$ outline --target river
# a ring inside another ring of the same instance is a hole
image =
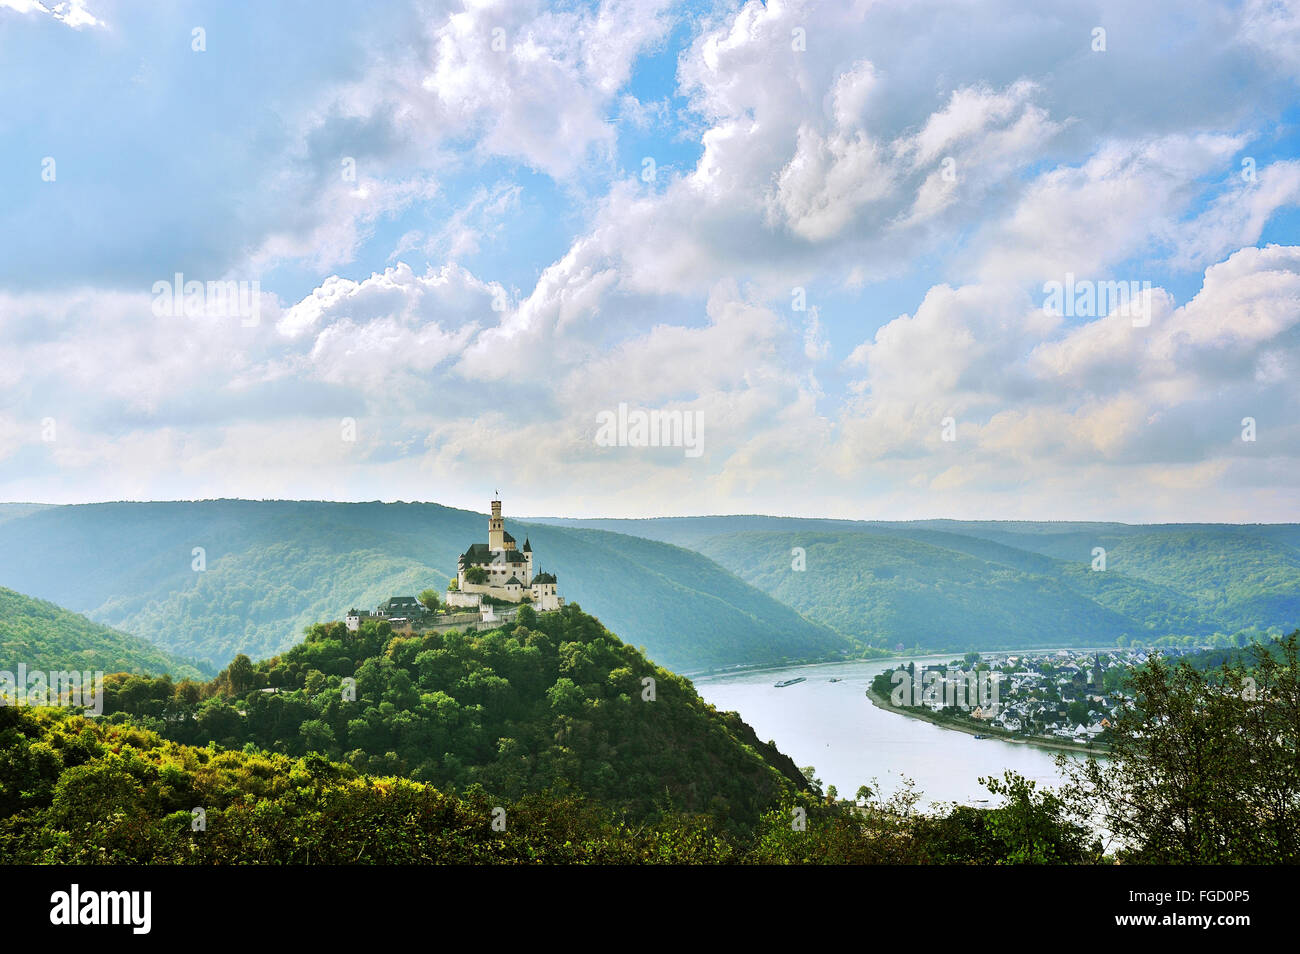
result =
[[[812,765],[824,786],[835,785],[841,797],[853,797],[860,785],[877,783],[885,797],[899,789],[903,776],[915,781],[923,807],[948,801],[966,804],[998,803],[977,778],[999,776],[1008,768],[1044,785],[1060,783],[1054,752],[1031,745],[975,736],[873,706],[865,691],[875,675],[898,666],[898,659],[880,659],[755,671],[738,674],[695,677],[693,681],[701,696],[719,709],[737,711],[762,740],[771,740],[800,766]],[[802,676],[807,681],[778,689],[775,682]],[[919,662],[948,662],[954,657],[950,654],[915,660]]]

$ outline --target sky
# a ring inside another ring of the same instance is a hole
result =
[[[625,516],[754,513],[828,517],[1278,522],[1300,516],[1300,0],[725,2],[224,3],[0,0],[0,500],[60,503],[224,497],[428,501],[480,510],[500,490],[509,515]],[[639,420],[675,425],[652,447]]]

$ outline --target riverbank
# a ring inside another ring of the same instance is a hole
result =
[[[737,665],[725,668],[684,671],[677,674],[693,681],[697,679],[710,679],[764,672],[781,672],[787,670],[820,666],[832,666],[853,663],[870,663],[898,659],[911,659],[912,657],[894,653],[886,653],[879,656],[863,657],[858,656],[809,659],[775,663],[769,662]]]
[[[920,707],[898,707],[868,688],[865,694],[876,707],[893,713],[931,723],[942,728],[958,731],[970,735],[982,735],[1018,744],[1023,744],[1042,749],[1104,757],[1107,753],[1105,746],[1083,745],[1040,736],[1019,736],[991,726],[968,726],[940,718]]]
[[[683,671],[678,674],[690,680],[711,679],[762,672],[778,672],[794,669],[855,663],[873,663],[896,660],[909,662],[936,659],[954,659],[961,656],[966,651],[892,651],[880,651],[880,655],[824,658],[788,661],[779,663],[769,662],[737,665],[723,668]],[[1012,653],[1022,656],[1042,656],[1064,651],[1075,652],[1111,652],[1115,647],[1045,647],[1021,649],[980,650],[984,655],[1001,655]]]

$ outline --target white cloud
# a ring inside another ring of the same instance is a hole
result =
[[[1300,250],[1260,244],[1279,213],[1300,202],[1300,160],[1261,161],[1254,182],[1240,177],[1242,153],[1268,151],[1292,89],[1294,4],[1245,3],[1239,18],[1206,0],[1144,6],[988,3],[817,4],[783,0],[687,13],[669,0],[621,0],[557,7],[533,0],[416,9],[348,75],[328,75],[307,113],[289,113],[275,162],[232,202],[265,211],[228,249],[252,271],[278,264],[315,289],[284,304],[267,292],[261,325],[154,318],[147,297],[69,280],[70,292],[0,293],[1,386],[11,399],[0,419],[0,495],[19,497],[103,487],[96,495],[408,496],[478,504],[482,482],[525,472],[536,509],[595,513],[729,509],[910,515],[1188,517],[1250,510],[1215,496],[1239,487],[1270,518],[1295,502]],[[1190,301],[1158,288],[1149,327],[1120,315],[1074,318],[1045,314],[1037,288],[1068,273],[1096,279],[1168,275],[1171,290],[1205,275]],[[562,254],[520,242],[522,290],[459,264],[520,230],[505,228],[534,182],[520,165],[555,179],[553,211],[577,231]],[[703,457],[595,446],[595,413],[623,403],[701,413],[706,425]],[[637,63],[666,44],[688,17],[674,92],[631,82]],[[663,144],[659,181],[644,184],[618,137]],[[1100,59],[1086,43],[1096,21],[1110,25],[1112,48]],[[1244,415],[1259,418],[1261,441],[1248,447],[1233,437]],[[387,260],[343,271],[375,237]],[[60,422],[60,441],[45,447],[36,424],[47,414]],[[793,285],[809,289],[807,311],[790,310]],[[359,422],[355,444],[338,438],[343,417]],[[436,264],[420,272],[403,260],[421,252]],[[356,181],[339,174],[341,156],[356,160]],[[30,0],[0,0],[8,8],[41,13]],[[955,419],[957,441],[942,440],[945,417]],[[894,320],[858,328],[887,307]]]
[[[1154,238],[1170,235],[1176,222],[1201,194],[1200,177],[1216,174],[1221,180],[1244,141],[1242,137],[1217,134],[1174,135],[1148,140],[1105,143],[1082,164],[1059,166],[1035,178],[1006,216],[986,226],[979,272],[986,279],[1039,281],[1062,278],[1067,272],[1096,279],[1105,268],[1138,255],[1150,254]]]
[[[332,108],[321,112],[319,122],[379,122],[394,141],[417,151],[437,150],[458,140],[470,140],[481,154],[512,158],[558,179],[570,178],[593,161],[610,161],[616,134],[606,117],[629,78],[636,58],[662,41],[668,29],[672,0],[606,0],[593,8],[549,9],[538,0],[519,3],[473,2],[448,15],[434,17],[425,34],[414,39],[402,59],[375,62],[361,79],[336,90]]]
[[[97,18],[85,5],[85,0],[64,0],[49,4],[36,0],[0,0],[0,8],[9,9],[22,14],[29,14],[33,13],[46,15],[75,29],[90,27],[105,27],[104,22]]]
[[[1126,495],[1140,495],[1137,479],[1158,482],[1169,506],[1217,506],[1212,497],[1260,480],[1251,461],[1300,461],[1299,388],[1300,247],[1244,248],[1206,271],[1202,290],[1180,307],[1159,289],[1150,326],[1135,327],[1131,317],[1114,314],[1073,324],[1035,308],[1029,299],[1008,286],[986,285],[932,289],[915,316],[905,315],[888,324],[855,351],[850,366],[863,369],[857,401],[846,404],[840,425],[845,439],[837,461],[845,473],[868,464],[897,481],[920,478],[922,492],[964,493],[972,501],[997,492],[1002,484],[1031,486],[1035,498],[1050,486],[1063,506],[1106,501],[1142,512]],[[1253,444],[1240,440],[1244,417],[1255,417],[1266,434]],[[957,440],[944,443],[940,422],[955,418]]]
[[[1241,13],[1239,36],[1245,42],[1262,50],[1293,76],[1300,75],[1300,3],[1295,0],[1245,0]]]

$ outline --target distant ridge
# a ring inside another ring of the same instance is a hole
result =
[[[1300,619],[1300,524],[1133,524],[1094,522],[925,520],[898,522],[833,520],[740,515],[708,517],[594,520],[540,519],[548,525],[616,530],[695,549],[806,616],[871,645],[967,650],[1079,644],[1079,640],[1110,642],[1123,638],[1150,641],[1171,636],[1201,641],[1225,639],[1245,631],[1290,631]],[[807,571],[791,572],[791,551],[798,546],[806,552]],[[1105,571],[1093,571],[1096,548],[1105,550]]]
[[[481,537],[486,515],[431,504],[216,500],[195,502],[110,503],[48,507],[0,522],[0,584],[38,595],[176,652],[222,666],[239,651],[258,659],[298,643],[304,627],[319,620],[340,619],[350,606],[373,606],[391,596],[444,587],[466,542]],[[565,582],[565,596],[648,653],[657,663],[679,671],[835,657],[854,650],[850,639],[809,620],[698,553],[656,541],[596,531],[543,526],[517,522],[544,558],[538,569],[558,573]],[[195,570],[198,547],[204,569]]]

